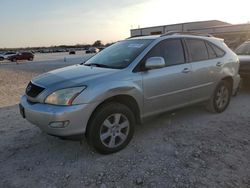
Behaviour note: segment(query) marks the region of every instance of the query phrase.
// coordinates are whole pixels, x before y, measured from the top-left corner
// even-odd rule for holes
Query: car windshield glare
[[[250,42],[246,43],[245,43],[238,47],[235,52],[236,52],[237,55],[250,55]]]
[[[87,66],[92,66],[90,65],[106,68],[121,69],[125,68],[132,63],[132,62],[150,43],[154,40],[148,39],[136,39],[134,40],[126,40],[118,42],[100,52],[88,60],[85,64]]]

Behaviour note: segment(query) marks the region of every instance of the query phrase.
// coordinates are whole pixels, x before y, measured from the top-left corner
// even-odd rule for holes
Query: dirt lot
[[[118,153],[110,155],[102,155],[92,152],[84,140],[83,142],[61,140],[44,134],[37,128],[21,118],[18,111],[18,103],[19,97],[23,92],[25,87],[33,76],[52,69],[82,61],[82,57],[77,59],[72,58],[66,62],[62,60],[46,62],[23,63],[19,65],[11,64],[0,65],[0,187],[104,187],[224,187],[228,188],[233,187],[250,188],[250,83],[246,81],[240,94],[232,99],[231,104],[227,111],[221,114],[210,114],[201,106],[194,106],[161,115],[137,127],[134,138],[127,148]]]

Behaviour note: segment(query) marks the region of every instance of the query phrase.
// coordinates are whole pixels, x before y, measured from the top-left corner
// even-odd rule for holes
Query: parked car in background
[[[100,50],[98,48],[94,47],[91,47],[87,50],[86,51],[87,55],[89,53],[98,53]]]
[[[98,47],[99,51],[99,52],[105,49],[105,47]]]
[[[239,58],[240,62],[240,67],[239,72],[242,78],[250,78],[250,40],[249,40],[245,42],[238,47],[235,51]]]
[[[224,44],[223,40],[209,36],[181,33],[168,33],[161,36],[148,36],[129,39],[115,43],[102,52],[94,56],[84,63],[56,70],[36,77],[28,84],[25,95],[21,98],[20,111],[22,116],[48,134],[61,137],[65,137],[85,134],[88,141],[99,153],[112,153],[123,149],[133,137],[135,125],[140,123],[147,117],[197,103],[205,103],[209,111],[216,113],[220,113],[226,110],[230,102],[231,96],[238,88],[240,80],[238,73],[239,63],[238,56]]]
[[[15,55],[18,53],[14,52],[6,52],[2,54],[0,54],[0,61],[3,61],[5,59],[9,59],[7,58],[13,55]]]
[[[22,53],[18,53],[14,55],[9,56],[8,59],[9,60],[13,62],[15,62],[19,60],[26,60],[33,61],[34,57],[34,54],[33,54],[29,52],[20,52]]]
[[[75,55],[77,53],[75,51],[71,50],[70,52],[69,50],[69,55]]]

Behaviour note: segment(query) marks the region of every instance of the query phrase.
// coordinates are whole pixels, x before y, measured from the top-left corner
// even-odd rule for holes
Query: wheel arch
[[[110,97],[106,99],[96,107],[94,111],[92,113],[88,121],[85,133],[85,135],[87,135],[86,133],[88,132],[90,123],[92,120],[94,116],[94,115],[99,108],[107,104],[112,102],[116,102],[124,105],[128,107],[133,113],[135,115],[136,123],[139,124],[141,123],[141,112],[138,104],[135,98],[129,95],[123,94],[119,95],[117,95]]]
[[[231,87],[231,93],[233,90],[233,84],[234,82],[232,77],[231,76],[227,76],[223,78],[222,81],[225,81],[229,83]]]

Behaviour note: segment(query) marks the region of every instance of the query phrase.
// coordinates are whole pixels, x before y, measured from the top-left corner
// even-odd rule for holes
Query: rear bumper
[[[27,101],[27,97],[23,96],[21,99],[20,108],[21,108],[22,116],[28,121],[33,124],[37,126],[43,131],[49,134],[56,136],[70,136],[75,135],[84,134],[87,126],[88,121],[92,113],[96,107],[96,104],[85,104],[70,106],[59,106],[37,103],[34,104]],[[60,128],[55,128],[55,126],[62,124],[64,125]]]

